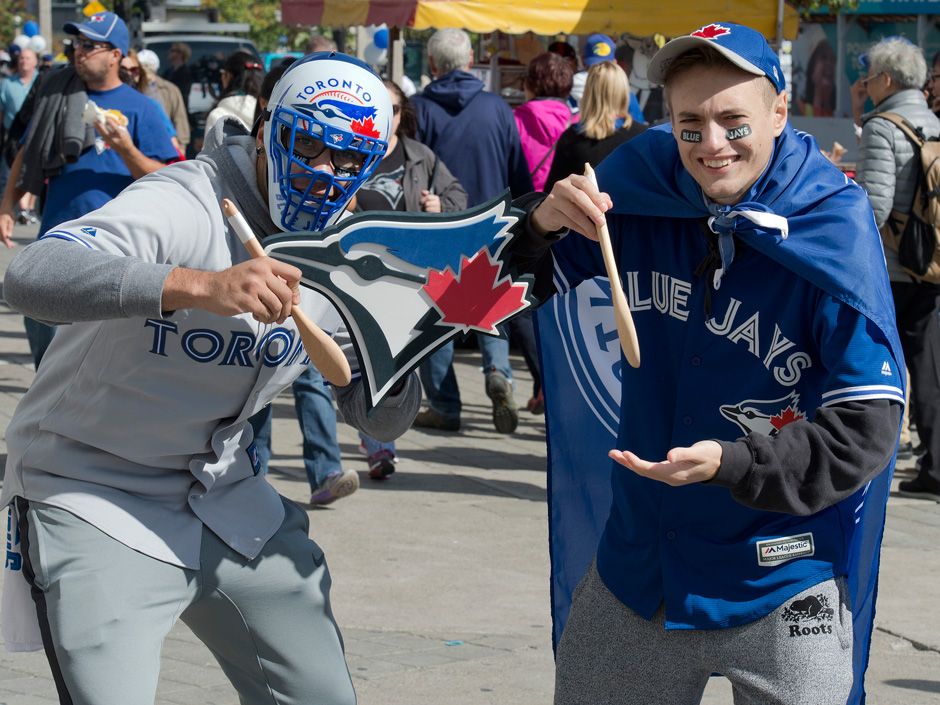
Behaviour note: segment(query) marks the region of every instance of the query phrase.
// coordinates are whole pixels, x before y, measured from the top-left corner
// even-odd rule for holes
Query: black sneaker
[[[493,408],[492,415],[494,427],[499,433],[510,434],[516,430],[519,418],[517,406],[513,396],[511,382],[500,372],[495,370],[486,374],[485,383],[486,394],[491,399]]]
[[[419,428],[425,428],[448,431],[458,431],[460,428],[460,418],[445,416],[434,410],[429,408],[418,413],[414,419],[413,426]]]
[[[940,482],[931,478],[921,475],[911,480],[907,480],[899,482],[899,489],[898,493],[903,496],[933,500],[940,503]]]
[[[369,473],[369,477],[374,480],[383,480],[395,472],[395,457],[393,452],[387,449],[383,449],[368,457]]]
[[[905,460],[913,458],[914,454],[913,446],[911,442],[908,442],[899,444],[897,455],[897,460]]]

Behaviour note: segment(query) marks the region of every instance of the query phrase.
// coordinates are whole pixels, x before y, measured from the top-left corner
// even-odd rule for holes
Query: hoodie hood
[[[460,70],[455,70],[431,82],[423,91],[422,95],[440,106],[452,114],[459,112],[464,109],[471,100],[484,90],[484,85],[482,81],[468,72]]]
[[[228,192],[227,196],[235,202],[255,233],[261,238],[282,231],[271,219],[268,206],[259,189],[256,171],[256,140],[248,131],[243,123],[236,118],[227,117],[220,120],[206,133],[203,150],[196,158],[212,163],[224,180]]]
[[[528,140],[533,140],[541,144],[549,145],[555,141],[560,135],[574,120],[571,111],[565,101],[560,99],[547,98],[531,100],[513,110],[524,148]]]

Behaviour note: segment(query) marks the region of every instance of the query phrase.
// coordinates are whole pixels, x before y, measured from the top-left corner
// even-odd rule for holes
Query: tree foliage
[[[237,22],[248,23],[251,27],[251,38],[261,51],[269,51],[275,49],[280,43],[279,38],[283,35],[288,35],[289,44],[291,34],[296,32],[280,23],[280,0],[207,0],[203,6],[219,8],[219,20],[223,22]]]
[[[24,0],[0,0],[0,45],[4,48],[11,43],[15,36],[20,32],[20,28],[15,24],[14,19],[19,16],[23,22],[30,17],[24,16],[25,6]]]
[[[836,14],[842,10],[852,10],[857,8],[859,0],[788,0],[788,3],[802,14],[826,8],[833,14]]]

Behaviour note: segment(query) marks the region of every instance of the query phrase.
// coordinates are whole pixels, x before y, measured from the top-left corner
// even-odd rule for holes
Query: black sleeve
[[[550,192],[555,183],[573,173],[571,166],[572,161],[571,156],[571,139],[574,133],[574,127],[569,127],[561,136],[558,141],[547,178],[544,187],[545,192]]]
[[[722,448],[722,461],[717,475],[709,482],[729,488],[735,500],[752,508],[798,515],[809,515],[830,507],[855,492],[887,466],[896,447],[902,407],[894,401],[879,399],[844,403],[818,409],[814,421],[797,421],[784,426],[775,438],[753,433],[732,442],[719,441]]]
[[[551,245],[568,231],[561,231],[542,236],[529,225],[529,214],[537,208],[547,196],[540,192],[533,192],[512,201],[513,214],[519,219],[510,229],[515,236],[505,250],[506,263],[513,274],[534,275],[533,294],[539,305],[555,292],[553,281],[553,260],[550,253]]]

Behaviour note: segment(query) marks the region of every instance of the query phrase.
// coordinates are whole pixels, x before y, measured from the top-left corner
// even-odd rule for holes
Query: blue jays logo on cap
[[[700,37],[708,39],[714,39],[721,36],[732,33],[730,29],[719,24],[709,24],[691,33],[690,36]]]
[[[95,41],[106,42],[121,51],[122,55],[127,55],[129,47],[129,33],[126,25],[120,17],[112,12],[101,12],[90,16],[84,23],[69,22],[64,25],[63,29],[66,34],[75,35],[80,35]]]
[[[688,35],[675,38],[660,49],[651,60],[647,72],[648,78],[652,81],[660,84],[664,82],[667,69],[671,62],[681,55],[696,47],[708,46],[718,52],[731,63],[750,74],[768,77],[778,93],[785,89],[786,84],[778,58],[764,37],[759,32],[743,25],[727,22],[713,22],[697,29]]]

